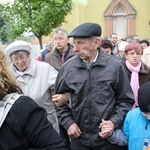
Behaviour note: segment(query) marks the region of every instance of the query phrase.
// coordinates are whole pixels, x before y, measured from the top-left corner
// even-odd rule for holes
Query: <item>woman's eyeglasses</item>
[[[138,55],[142,55],[142,53],[140,52],[129,52],[126,54],[134,56],[135,54]]]
[[[22,56],[18,57],[14,57],[13,56],[12,61],[16,63],[20,61],[19,60],[23,62],[24,61],[26,61],[27,57],[28,56]]]

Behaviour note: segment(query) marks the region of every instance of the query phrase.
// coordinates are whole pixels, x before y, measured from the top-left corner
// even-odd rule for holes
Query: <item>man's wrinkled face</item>
[[[56,46],[57,49],[63,52],[66,51],[68,44],[68,39],[65,35],[61,34],[54,34],[54,39]]]
[[[28,52],[21,50],[19,51],[17,51],[11,54],[11,59],[13,63],[19,71],[23,71],[22,72],[27,69],[28,66],[31,60],[30,54]]]
[[[86,61],[90,62],[95,57],[97,53],[97,49],[98,45],[96,44],[96,40],[99,40],[95,38],[96,39],[92,38],[77,38],[77,37],[73,39],[74,44],[74,48],[73,51],[77,53],[80,58]],[[100,44],[100,39],[99,42]]]

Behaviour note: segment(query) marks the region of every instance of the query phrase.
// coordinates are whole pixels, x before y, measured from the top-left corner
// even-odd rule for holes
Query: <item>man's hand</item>
[[[67,103],[69,100],[68,96],[65,94],[56,94],[52,96],[52,100],[55,104],[57,106],[61,106]]]
[[[102,121],[102,122],[99,127],[101,130],[100,134],[99,132],[100,137],[105,138],[106,138],[112,135],[114,130],[114,123],[113,125],[112,121],[108,120],[109,121],[105,121],[103,118]]]
[[[82,133],[79,128],[77,124],[75,123],[73,123],[67,130],[67,132],[70,138],[71,137],[78,138]]]

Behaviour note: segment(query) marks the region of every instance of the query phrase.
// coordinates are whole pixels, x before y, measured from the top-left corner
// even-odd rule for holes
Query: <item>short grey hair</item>
[[[68,33],[65,29],[58,27],[60,28],[56,28],[53,33],[54,34],[63,34],[67,39],[68,37]]]

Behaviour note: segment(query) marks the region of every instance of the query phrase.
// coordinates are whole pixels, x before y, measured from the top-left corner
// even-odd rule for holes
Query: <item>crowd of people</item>
[[[148,150],[150,147],[150,91],[150,51],[149,42],[145,39],[140,40],[136,34],[133,40],[129,39],[125,40],[118,37],[117,33],[112,33],[109,38],[101,39],[102,28],[98,23],[87,22],[77,26],[69,34],[64,28],[56,28],[53,33],[53,42],[47,43],[46,50],[42,52],[40,61],[35,60],[31,55],[32,47],[29,43],[21,40],[17,40],[9,44],[5,51],[0,50],[0,99],[0,149],[3,150],[37,149],[42,150],[120,150],[125,149]],[[6,56],[12,61],[9,67]],[[69,42],[70,37],[73,41],[73,46]]]

